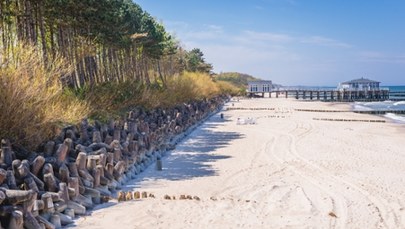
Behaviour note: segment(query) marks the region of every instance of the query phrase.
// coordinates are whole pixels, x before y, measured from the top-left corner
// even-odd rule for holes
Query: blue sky
[[[339,82],[362,77],[380,81],[385,85],[405,85],[405,0],[212,0],[136,0],[135,2],[164,24],[167,30],[175,35],[186,49],[200,48],[205,55],[206,61],[213,64],[215,73],[235,71],[249,74],[281,84],[288,85],[333,86]]]

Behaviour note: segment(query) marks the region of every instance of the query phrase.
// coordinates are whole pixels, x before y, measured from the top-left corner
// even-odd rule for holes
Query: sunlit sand
[[[76,223],[79,228],[276,228],[405,228],[405,126],[391,123],[347,122],[321,121],[327,119],[385,120],[381,117],[347,112],[310,112],[298,111],[294,109],[343,110],[350,110],[349,105],[314,102],[302,102],[286,99],[247,99],[228,103],[225,107],[242,108],[275,108],[252,110],[248,109],[223,111],[224,119],[217,113],[198,128],[162,159],[163,171],[158,171],[152,166],[125,187],[124,191],[145,191],[152,194],[156,197],[117,203],[113,201],[92,212],[90,216],[78,219]],[[179,199],[181,195],[196,197],[191,199]]]

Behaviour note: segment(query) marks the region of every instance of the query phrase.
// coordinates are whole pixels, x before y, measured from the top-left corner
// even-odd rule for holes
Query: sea
[[[405,97],[395,97],[399,100],[392,101],[390,100],[379,102],[355,102],[353,105],[353,110],[405,110]],[[384,115],[386,118],[390,119],[395,122],[405,124],[405,115],[396,114],[392,113],[388,113]],[[404,92],[405,94],[405,86],[385,86],[385,88],[389,88],[391,93],[392,92]]]

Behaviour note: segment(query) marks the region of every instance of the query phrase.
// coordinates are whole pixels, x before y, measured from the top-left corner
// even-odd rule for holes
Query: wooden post
[[[54,150],[55,146],[55,142],[53,141],[48,141],[45,146],[44,152],[44,156],[47,157],[49,157],[53,155]]]
[[[87,154],[83,152],[80,152],[77,157],[76,162],[77,168],[78,170],[82,170],[86,169],[86,166]]]
[[[8,145],[6,140],[3,139],[2,141],[2,145],[1,147],[2,151],[1,155],[1,159],[7,166],[8,167],[12,165],[13,159],[13,154],[11,149]]]
[[[74,190],[74,194],[73,197],[77,197],[80,193],[79,188],[79,178],[77,177],[71,177],[69,178],[68,187]]]
[[[17,175],[17,178],[22,179],[26,178],[30,173],[29,167],[28,163],[20,163],[22,164],[18,167],[17,171],[18,172],[14,174]]]
[[[95,131],[94,130],[92,139],[93,143],[101,143],[102,141],[101,135],[100,131]]]
[[[51,173],[48,173],[44,174],[44,180],[45,186],[47,191],[54,192],[56,192],[58,187],[57,188],[57,183],[53,174]]]
[[[72,143],[72,140],[68,138],[67,137],[61,145],[60,145],[55,154],[57,161],[58,165],[65,161],[69,148],[69,147]]]
[[[114,174],[114,165],[110,163],[107,163],[105,173],[105,177],[107,177],[109,179],[114,179],[113,172]]]
[[[93,183],[93,187],[96,188],[100,186],[100,182],[101,172],[99,169],[94,169],[93,172],[94,181]]]
[[[62,182],[59,185],[59,193],[62,200],[66,203],[70,200],[69,198],[68,187],[66,183]]]
[[[113,164],[114,160],[114,153],[109,153],[107,154],[107,158],[106,162],[112,164]]]
[[[39,189],[37,185],[32,177],[27,177],[24,179],[24,183],[29,190],[32,190],[36,192],[37,194],[39,191]]]
[[[64,164],[62,164],[62,165],[59,169],[59,178],[61,181],[62,182],[68,183],[69,178],[70,176],[68,167]]]
[[[117,162],[121,160],[122,154],[121,150],[119,148],[115,148],[114,151],[114,161]]]
[[[41,196],[41,200],[43,201],[44,205],[44,213],[49,213],[53,214],[55,210],[54,209],[53,201],[52,199],[52,195],[50,193],[46,193]]]
[[[107,161],[107,154],[101,154],[99,158],[99,162],[98,165],[105,166]]]
[[[87,170],[92,171],[96,168],[97,163],[97,159],[93,156],[89,156],[88,160],[87,161]]]
[[[43,166],[42,173],[45,174],[49,173],[53,175],[54,175],[53,167],[52,164],[48,163],[47,163]]]
[[[156,170],[161,171],[162,171],[162,160],[161,159],[157,159],[156,162]]]
[[[69,172],[71,177],[77,177],[79,176],[76,163],[72,162],[70,163],[68,163]]]
[[[121,177],[122,174],[125,170],[125,163],[123,161],[119,161],[114,167],[113,174],[114,178],[117,180]]]
[[[45,163],[45,158],[42,156],[37,156],[34,160],[32,164],[32,168],[31,170],[32,174],[35,174],[33,175],[38,176],[38,174],[42,168]]]

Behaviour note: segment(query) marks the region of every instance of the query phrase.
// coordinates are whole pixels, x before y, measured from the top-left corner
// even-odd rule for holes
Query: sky
[[[293,86],[301,85],[310,86],[335,86],[340,82],[363,77],[382,82],[382,85],[405,85],[405,0],[135,0],[142,8],[165,25],[166,30],[174,35],[187,50],[198,48],[203,52],[206,62],[213,64],[215,73],[228,72],[239,72],[249,74],[279,84]]]

